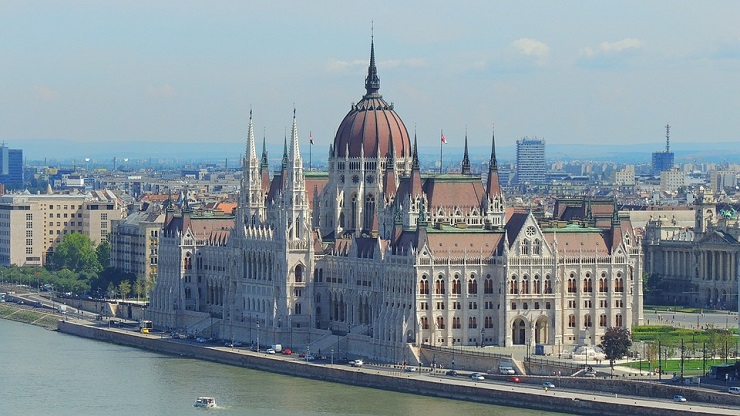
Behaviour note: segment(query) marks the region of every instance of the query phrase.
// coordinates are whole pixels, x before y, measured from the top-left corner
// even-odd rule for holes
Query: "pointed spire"
[[[496,149],[495,148],[495,130],[494,132],[492,127],[492,146],[491,157],[489,165],[489,169],[497,169]]]
[[[615,197],[614,201],[613,208],[612,222],[611,220],[613,226],[618,226],[621,222],[619,217],[619,213],[617,204],[617,200]]]
[[[464,146],[464,154],[462,162],[462,166],[461,173],[465,175],[470,175],[471,173],[471,167],[469,158],[468,147],[468,142],[467,129],[466,127]]]
[[[298,136],[296,116],[296,110],[294,106],[293,112],[293,116],[291,138],[291,151],[290,156],[293,162],[301,159],[298,140]]]
[[[378,93],[380,86],[380,80],[377,74],[377,70],[375,62],[374,49],[374,34],[371,29],[371,51],[370,64],[368,70],[368,74],[365,85],[366,89],[366,97]]]
[[[248,133],[247,144],[245,154],[245,158],[248,162],[252,160],[252,158],[256,158],[255,141],[253,125],[252,110],[251,108],[249,114]]]
[[[261,160],[261,168],[265,170],[268,166],[268,155],[266,149],[266,139],[263,133],[263,142]]]
[[[417,138],[416,133],[415,131],[414,140],[413,150],[412,161],[412,170],[418,170],[420,169],[418,157],[417,146]]]
[[[288,155],[287,134],[287,130],[284,135],[284,150],[282,160],[282,168],[283,170],[287,169],[288,163]]]

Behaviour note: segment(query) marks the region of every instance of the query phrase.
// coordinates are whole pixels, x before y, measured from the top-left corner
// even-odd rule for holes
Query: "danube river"
[[[111,416],[116,415],[198,415],[205,411],[193,407],[194,400],[200,395],[215,396],[220,408],[207,411],[211,415],[416,415],[422,416],[487,415],[540,415],[553,413],[433,398],[323,382],[251,370],[191,359],[179,358],[62,334],[33,326],[0,319],[0,415],[66,416],[75,415]]]

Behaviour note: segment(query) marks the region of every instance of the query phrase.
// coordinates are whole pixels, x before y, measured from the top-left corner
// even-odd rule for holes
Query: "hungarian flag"
[[[447,143],[447,140],[443,133],[443,131],[441,131],[441,142],[445,144]]]
[[[312,145],[314,144],[314,140],[312,135],[310,132],[310,144]]]

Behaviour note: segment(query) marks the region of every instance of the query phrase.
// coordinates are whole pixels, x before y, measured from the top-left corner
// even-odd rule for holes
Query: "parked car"
[[[470,377],[471,377],[472,380],[480,381],[485,380],[485,377],[482,375],[478,373],[472,373]]]
[[[515,376],[516,377],[510,377],[506,380],[509,382],[518,383],[522,382],[520,378]]]
[[[673,401],[676,402],[686,402],[687,400],[681,395],[676,395],[673,397]]]
[[[543,384],[543,388],[550,389],[554,389],[555,387],[555,385],[551,382],[544,382]]]
[[[448,370],[445,374],[448,376],[457,376],[458,374],[459,373],[455,370]]]

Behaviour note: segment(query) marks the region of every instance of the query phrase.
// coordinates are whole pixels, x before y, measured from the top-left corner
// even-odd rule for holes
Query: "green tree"
[[[608,327],[604,335],[602,341],[599,345],[604,352],[606,358],[610,360],[612,366],[615,360],[627,354],[632,344],[632,336],[629,329],[621,327]]]
[[[103,269],[110,267],[110,245],[109,241],[105,240],[99,244],[96,248],[96,254],[99,262]]]
[[[118,287],[121,297],[125,300],[127,295],[131,292],[131,283],[129,280],[125,280],[120,283]]]
[[[142,295],[145,291],[146,287],[145,279],[143,275],[139,275],[136,280],[134,284],[134,290],[136,294],[137,298],[137,302],[140,299]]]
[[[67,234],[57,246],[51,258],[51,266],[52,270],[61,270],[65,268],[78,273],[83,273],[86,278],[90,278],[100,273],[103,269],[99,260],[92,241],[87,235],[80,233]]]

